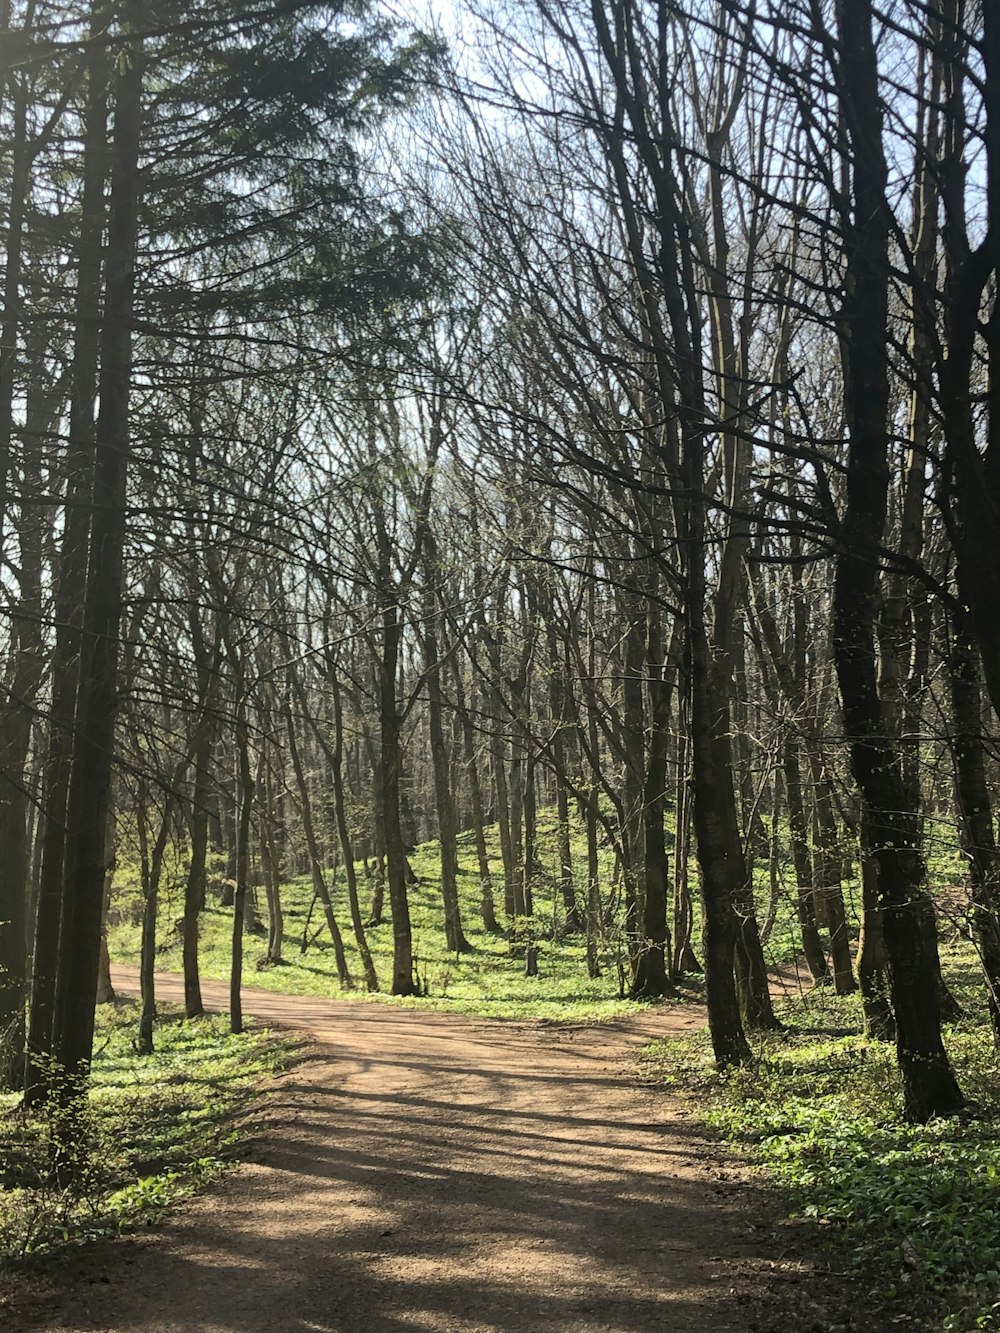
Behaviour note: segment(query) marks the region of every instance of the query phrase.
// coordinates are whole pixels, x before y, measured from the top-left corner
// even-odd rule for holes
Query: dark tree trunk
[[[393,970],[391,992],[396,995],[411,995],[417,993],[412,948],[412,936],[406,878],[406,855],[400,820],[401,726],[397,704],[396,687],[401,631],[398,609],[394,601],[384,607],[381,616],[382,638],[382,655],[378,673],[380,740],[378,775],[388,888],[393,928]]]
[[[664,824],[666,801],[668,745],[673,680],[668,665],[664,664],[661,622],[658,610],[651,606],[649,610],[646,669],[648,677],[650,720],[650,734],[642,802],[643,848],[643,937],[632,988],[632,998],[656,998],[677,993],[668,975],[671,962],[671,941],[668,923],[669,867]]]
[[[481,915],[484,929],[490,934],[501,934],[502,930],[496,918],[493,884],[485,836],[485,815],[473,727],[465,702],[463,684],[459,667],[453,662],[453,676],[456,693],[456,704],[462,731],[464,757],[469,785],[473,835],[476,851],[480,888]]]
[[[870,0],[840,0],[838,15],[841,50],[851,54],[838,65],[842,115],[852,158],[853,217],[844,217],[847,261],[842,333],[846,419],[850,437],[847,473],[847,500],[834,586],[833,649],[854,776],[861,793],[876,859],[885,941],[890,963],[897,1046],[907,1116],[917,1122],[959,1111],[965,1102],[949,1065],[941,1037],[936,930],[919,843],[919,818],[907,798],[897,754],[887,734],[878,692],[875,650],[875,619],[878,596],[878,556],[887,507],[889,392],[887,361],[889,211],[885,199],[887,173],[881,138],[882,122]]]
[[[288,751],[292,766],[298,798],[299,810],[315,896],[320,900],[333,946],[339,982],[346,989],[353,985],[341,931],[335,915],[314,825],[311,799],[299,749],[291,707],[286,700],[284,711]],[[346,845],[341,840],[351,903],[352,922],[357,918],[355,931],[369,992],[379,988],[362,926],[359,935],[357,927],[361,925],[353,852],[348,833]],[[342,769],[340,755],[335,748],[336,770],[332,775],[335,783],[334,801],[338,828],[343,806]],[[338,743],[342,720],[337,714],[335,747]],[[349,888],[353,881],[353,893]]]
[[[71,1079],[87,1074],[92,1052],[105,870],[105,836],[114,748],[126,509],[126,482],[130,443],[129,409],[132,357],[132,318],[135,254],[138,224],[141,61],[138,42],[130,41],[123,51],[116,83],[116,104],[103,319],[101,333],[100,408],[96,431],[93,508],[81,644],[80,680],[66,821],[66,852],[53,1029],[56,1061]]]
[[[515,869],[511,838],[510,812],[507,786],[505,744],[500,733],[495,731],[492,746],[492,760],[496,809],[501,856],[504,872],[504,910],[509,929],[512,928],[516,912],[515,889]],[[494,714],[493,727],[499,726],[499,719]]]
[[[852,969],[851,950],[840,872],[842,863],[829,773],[813,749],[810,754],[814,797],[816,837],[813,858],[815,899],[819,904],[822,918],[829,931],[835,990],[838,995],[853,993],[857,988]]]
[[[587,866],[586,956],[588,975],[592,980],[601,975],[599,952],[601,925],[601,907],[598,850],[598,795],[596,785],[587,797],[583,812],[586,828]]]
[[[574,933],[582,929],[583,923],[575,895],[569,820],[569,793],[563,776],[568,772],[569,734],[572,727],[572,718],[556,640],[553,611],[551,604],[547,609],[549,692],[549,706],[553,729],[552,749],[556,770],[557,842],[559,864],[558,877],[559,891],[564,911],[564,928],[567,933]]]
[[[185,884],[183,924],[183,959],[185,1015],[189,1019],[201,1016],[204,1012],[200,983],[198,946],[199,942],[199,917],[205,902],[209,823],[210,773],[212,741],[206,730],[197,743],[194,759],[194,778],[189,826],[191,857]]]
[[[690,740],[682,733],[679,739],[675,809],[674,890],[674,953],[672,971],[674,977],[690,973],[699,973],[703,970],[692,948],[691,939],[694,923],[692,898],[689,876],[691,849],[691,811],[689,762]]]
[[[658,985],[667,985],[663,949],[666,923],[665,912],[661,923],[657,912],[659,888],[666,870],[665,851],[657,863],[657,849],[646,845],[648,835],[655,839],[655,827],[647,825],[645,802],[647,778],[646,729],[647,725],[643,683],[647,665],[646,650],[647,631],[645,607],[637,588],[630,586],[620,594],[620,615],[624,628],[622,672],[622,721],[620,744],[624,760],[622,787],[623,816],[619,836],[625,892],[625,930],[632,970],[632,992],[655,997]],[[644,868],[651,869],[652,908],[649,919],[653,933],[648,934],[645,901]],[[653,866],[643,866],[652,850]]]
[[[271,762],[265,757],[262,761],[264,772],[264,800],[259,809],[259,821],[261,864],[268,912],[267,944],[265,958],[268,964],[280,964],[282,960],[284,925],[284,916],[280,885],[281,870],[277,846],[276,830],[277,822],[273,777]]]
[[[175,794],[183,781],[188,761],[186,755],[173,772],[160,815],[160,824],[151,849],[148,840],[146,794],[141,798],[136,814],[141,854],[143,890],[144,896],[141,933],[140,974],[141,1007],[137,1045],[139,1055],[151,1055],[154,1048],[154,1027],[156,1016],[155,989],[156,933],[160,883],[173,815]]]
[[[88,51],[83,184],[80,213],[68,448],[66,462],[64,520],[55,596],[55,643],[51,668],[50,721],[44,777],[44,818],[40,824],[41,860],[35,907],[35,929],[30,996],[25,1101],[34,1105],[47,1095],[53,1048],[56,983],[65,858],[66,816],[79,675],[80,627],[85,596],[90,517],[90,491],[94,452],[94,416],[97,394],[101,279],[103,266],[104,195],[108,160],[107,127],[108,60],[105,33],[109,17],[108,6],[98,2],[93,7]]]
[[[231,940],[230,995],[230,1029],[235,1035],[243,1031],[242,994],[243,944],[250,887],[250,841],[255,784],[250,758],[242,666],[238,670],[235,733],[238,769],[236,784],[236,857]]]
[[[344,728],[341,696],[336,676],[332,674],[331,681],[334,712],[334,745],[332,753],[328,754],[334,786],[335,816],[344,865],[352,927],[362,964],[367,991],[374,993],[381,989],[365,933],[360,907],[354,853],[347,817],[343,770],[343,740]]]
[[[449,951],[456,954],[471,952],[472,948],[464,933],[458,891],[457,824],[454,799],[451,787],[448,747],[445,731],[437,630],[440,616],[436,592],[437,568],[436,547],[429,533],[425,539],[428,589],[424,610],[424,643],[429,735],[440,848],[441,884],[446,942]]]
[[[871,850],[870,837],[862,827],[859,852],[862,898],[862,925],[857,967],[863,1007],[865,1035],[871,1039],[888,1042],[895,1040],[895,1024],[890,997],[891,987],[888,956],[885,945],[881,904],[879,899],[877,866]]]
[[[961,822],[961,845],[968,864],[972,888],[971,907],[972,929],[986,984],[987,998],[995,1039],[1000,1044],[1000,856],[995,837],[991,795],[986,776],[982,730],[982,704],[978,663],[969,625],[963,616],[953,628],[948,676],[953,728],[950,740],[955,766],[955,783]]]
[[[814,982],[826,981],[829,975],[826,958],[819,935],[816,918],[811,862],[805,811],[802,796],[798,741],[790,734],[783,744],[782,762],[788,813],[791,845],[796,878],[796,906],[806,963]]]

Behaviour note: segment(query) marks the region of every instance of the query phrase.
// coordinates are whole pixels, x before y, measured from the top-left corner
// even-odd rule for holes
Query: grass
[[[624,940],[616,927],[606,929],[601,945],[601,976],[592,980],[587,976],[585,941],[581,934],[565,935],[554,875],[557,860],[554,817],[543,813],[539,822],[539,850],[544,872],[535,887],[535,914],[530,926],[540,954],[540,976],[525,978],[523,959],[512,957],[507,939],[483,931],[479,915],[479,880],[472,833],[463,834],[459,841],[459,885],[465,931],[475,951],[464,955],[451,954],[445,947],[440,890],[440,852],[436,840],[420,845],[410,855],[410,863],[420,882],[408,890],[418,977],[424,993],[421,998],[391,1001],[509,1020],[601,1021],[639,1008],[622,996],[622,967],[625,962]],[[244,984],[291,994],[341,996],[332,947],[308,876],[283,884],[282,900],[285,918],[283,964],[265,968],[266,938],[249,933],[245,939]],[[140,948],[138,917],[141,908],[137,878],[126,863],[116,876],[114,904],[119,921],[108,937],[113,960],[138,963]],[[211,899],[201,919],[200,962],[203,976],[228,980],[233,912]],[[183,909],[184,861],[178,860],[163,884],[157,966],[169,970],[182,970],[181,939],[176,926]],[[359,985],[349,994],[364,999],[362,968],[350,928],[345,884],[339,875],[331,885],[335,911],[344,937],[352,976]],[[387,990],[391,974],[392,930],[387,901],[384,923],[366,931],[380,981]],[[492,866],[501,866],[496,827],[488,830]],[[602,871],[610,884],[613,869],[613,854],[602,850]],[[502,872],[495,872],[494,886],[502,909]],[[363,902],[370,894],[360,866]],[[263,890],[259,890],[260,910],[265,911]],[[372,998],[387,1002],[392,998],[382,993]]]
[[[563,933],[564,914],[555,882],[558,859],[554,810],[539,811],[538,850],[542,872],[535,886],[535,914],[530,927],[540,950],[540,976],[525,979],[522,960],[512,957],[507,941],[482,930],[479,912],[479,879],[472,832],[459,837],[459,891],[466,935],[475,948],[472,954],[457,956],[445,948],[440,890],[440,855],[437,841],[424,842],[410,853],[410,862],[419,882],[408,890],[418,975],[424,994],[420,999],[391,1001],[510,1020],[601,1021],[637,1008],[623,997],[623,970],[626,964],[620,890],[613,888],[614,856],[610,847],[602,847],[599,861],[607,921],[600,947],[601,977],[588,978],[584,937]],[[266,940],[262,934],[245,936],[244,984],[291,994],[342,996],[331,945],[308,875],[288,880],[281,889],[285,919],[283,964],[265,969]],[[110,947],[115,961],[139,962],[141,899],[138,873],[124,850],[118,853]],[[168,970],[182,970],[180,923],[187,864],[182,851],[169,861],[161,891],[157,965]],[[780,907],[766,952],[769,963],[776,966],[796,958],[800,947],[786,826],[781,825]],[[200,957],[203,976],[228,980],[232,915],[211,896],[201,921]],[[392,956],[392,929],[387,904],[383,923],[366,931],[381,983],[388,990]],[[352,976],[357,984],[363,973],[350,929],[344,879],[341,874],[330,878],[335,911],[345,940]],[[502,906],[502,875],[498,831],[495,825],[485,830],[499,916]],[[755,891],[762,920],[770,888],[767,859],[760,856],[754,866]],[[573,855],[580,879],[586,858],[582,826],[571,827]],[[943,883],[955,875],[946,847],[941,848],[938,873]],[[849,918],[856,928],[859,905],[845,884]],[[362,865],[358,866],[363,905],[371,898]],[[263,890],[258,890],[260,913],[266,913]],[[349,992],[355,998],[368,998],[357,986]],[[695,947],[699,946],[696,908]],[[374,999],[390,1001],[382,992]]]
[[[260,1029],[233,1036],[219,1016],[191,1022],[165,1021],[158,1030],[156,1055],[141,1058],[134,1051],[135,1006],[129,1005],[100,1006],[91,1087],[80,1131],[84,1150],[71,1185],[61,1182],[54,1166],[57,1123],[47,1116],[20,1112],[16,1095],[0,1096],[0,1264],[8,1265],[68,1243],[113,1234],[154,1218],[173,1202],[202,1188],[237,1154],[247,1126],[244,1114],[262,1080],[281,1066],[288,1050]]]
[[[698,1114],[762,1164],[790,1194],[797,1213],[820,1223],[861,1279],[875,1280],[877,1298],[924,1319],[925,1326],[960,1333],[976,1329],[1000,1329],[1000,1087],[996,1051],[984,1012],[981,985],[965,953],[949,950],[949,980],[969,1016],[948,1031],[948,1047],[962,1086],[975,1105],[975,1117],[916,1126],[904,1124],[893,1047],[867,1042],[859,1033],[861,1018],[858,997],[837,998],[825,989],[783,1005],[781,1016],[789,1028],[783,1035],[760,1040],[754,1067],[723,1075],[714,1070],[706,1033],[650,1047],[646,1060],[647,1074],[691,1100]]]

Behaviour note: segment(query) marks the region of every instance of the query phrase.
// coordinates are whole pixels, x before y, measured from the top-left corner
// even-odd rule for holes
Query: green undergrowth
[[[481,924],[479,879],[472,833],[459,837],[459,886],[464,928],[473,951],[461,955],[447,951],[443,930],[439,845],[435,840],[417,846],[408,856],[417,881],[408,891],[420,997],[403,999],[386,995],[391,981],[393,937],[387,893],[382,924],[365,929],[382,989],[376,996],[366,996],[359,956],[352,935],[343,875],[331,877],[331,895],[344,940],[353,983],[347,990],[339,985],[333,949],[308,875],[291,879],[282,886],[284,920],[282,964],[266,966],[266,901],[262,888],[256,893],[262,928],[244,935],[244,984],[278,992],[375,1000],[517,1021],[602,1021],[640,1007],[623,997],[625,945],[617,920],[618,893],[611,887],[614,859],[611,849],[601,849],[607,922],[600,943],[600,977],[587,977],[585,936],[564,931],[564,915],[554,877],[557,861],[555,819],[546,812],[539,820],[539,851],[543,869],[535,884],[535,916],[521,924],[521,935],[536,945],[539,955],[539,976],[526,978],[523,953],[513,952],[506,936],[487,934]],[[114,961],[139,962],[141,900],[135,877],[125,861],[116,876],[113,919],[108,941]],[[187,863],[181,857],[161,888],[157,967],[178,972],[182,969],[182,944],[179,928]],[[202,916],[199,957],[203,977],[229,979],[232,911],[211,894]],[[502,916],[503,883],[496,826],[487,830],[498,916]],[[371,891],[359,864],[360,888],[365,913],[371,905]]]
[[[465,932],[473,952],[457,955],[446,950],[440,887],[440,848],[434,839],[414,847],[408,858],[417,880],[408,890],[420,997],[390,1002],[519,1021],[603,1021],[637,1007],[623,997],[626,970],[622,887],[616,882],[614,853],[603,833],[599,856],[602,927],[599,945],[600,977],[588,977],[584,936],[565,931],[565,912],[556,883],[559,863],[555,809],[543,806],[538,815],[537,848],[540,871],[534,882],[534,917],[520,925],[539,951],[539,977],[526,978],[522,956],[504,936],[490,935],[482,929],[478,865],[472,831],[459,835],[459,894]],[[383,921],[365,930],[382,989],[375,997],[366,996],[358,952],[351,932],[344,875],[328,869],[328,880],[350,967],[352,984],[344,989],[338,980],[333,949],[309,876],[286,878],[282,887],[284,921],[282,962],[266,967],[266,899],[262,887],[254,891],[258,926],[244,935],[244,983],[281,993],[388,1000],[392,963],[392,927],[387,895]],[[758,919],[770,925],[765,953],[769,966],[781,970],[791,991],[801,989],[793,967],[801,947],[787,823],[779,819],[776,866],[770,867],[769,835],[757,847],[753,863]],[[113,959],[134,964],[139,962],[142,901],[138,867],[127,820],[121,820],[109,939]],[[156,963],[164,970],[182,971],[180,924],[188,865],[187,848],[174,846],[168,854],[160,894]],[[221,906],[218,894],[224,872],[224,857],[214,855],[211,893],[201,919],[200,960],[204,977],[229,980],[232,908]],[[953,828],[928,819],[926,829],[931,879],[941,904],[964,900]],[[503,879],[498,826],[485,828],[498,918],[503,919]],[[578,902],[582,898],[586,847],[583,825],[574,817],[569,828]],[[849,927],[856,939],[859,907],[856,866],[844,884]],[[373,893],[363,863],[356,866],[363,914],[368,919]],[[700,949],[700,913],[696,907],[694,947]],[[667,843],[673,845],[672,812],[667,813]],[[697,897],[697,876],[692,866],[692,889]]]
[[[289,1048],[261,1029],[231,1035],[219,1016],[185,1022],[165,1011],[152,1057],[139,1057],[134,1050],[135,1005],[100,1006],[91,1087],[82,1116],[73,1123],[77,1166],[69,1176],[56,1170],[58,1126],[51,1116],[22,1112],[14,1095],[0,1096],[0,1264],[9,1265],[65,1244],[112,1234],[156,1218],[171,1203],[200,1189],[237,1155],[248,1128],[246,1113],[259,1085],[286,1060]]]
[[[873,1296],[923,1318],[927,1327],[942,1330],[1000,1329],[1000,1085],[996,1050],[987,1024],[967,1018],[948,1030],[948,1048],[973,1112],[967,1119],[938,1120],[923,1126],[905,1125],[893,1048],[859,1037],[861,1018],[859,1000],[819,990],[781,1007],[785,1033],[759,1040],[754,1066],[722,1075],[714,1069],[706,1032],[654,1045],[646,1054],[648,1075],[687,1097],[702,1119],[752,1155],[791,1193],[796,1213],[821,1225],[862,1279],[874,1284]],[[967,994],[969,1015],[980,1015],[984,1007],[981,995]],[[961,970],[953,989],[964,1000]]]

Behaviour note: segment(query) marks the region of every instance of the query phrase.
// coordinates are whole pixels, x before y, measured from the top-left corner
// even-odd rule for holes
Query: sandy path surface
[[[517,1026],[378,1005],[283,996],[246,989],[245,1010],[262,1022],[300,1029],[316,1042],[309,1057],[278,1080],[250,1160],[149,1234],[84,1249],[41,1282],[30,1302],[7,1307],[7,1327],[51,1331],[262,1333],[481,1333],[568,1329],[576,1333],[698,1333],[782,1326],[758,1321],[745,1301],[749,1284],[774,1267],[775,1234],[769,1206],[721,1151],[698,1135],[677,1103],[629,1075],[638,1046],[657,1036],[701,1023],[696,1011],[667,1007],[614,1026],[565,1028]],[[226,1008],[225,987],[205,982],[206,1004]],[[181,999],[179,978],[161,977],[158,994]],[[116,985],[133,989],[134,973],[117,968]]]

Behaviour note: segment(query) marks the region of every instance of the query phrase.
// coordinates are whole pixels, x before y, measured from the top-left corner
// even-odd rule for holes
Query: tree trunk
[[[674,950],[671,974],[675,977],[688,973],[700,973],[702,969],[691,944],[694,920],[689,875],[691,847],[691,812],[689,758],[690,742],[682,732],[679,742],[675,804],[674,894],[673,926]]]
[[[813,860],[814,872],[814,893],[820,906],[822,917],[829,931],[835,990],[838,995],[853,993],[857,988],[852,969],[851,950],[840,872],[842,864],[829,774],[815,750],[811,747],[809,756],[813,783],[816,838]]]
[[[245,696],[243,690],[242,667],[238,672],[235,736],[238,767],[236,790],[237,815],[236,822],[236,852],[235,883],[233,896],[232,941],[230,977],[230,1029],[235,1035],[243,1031],[242,995],[243,940],[249,887],[251,822],[255,785],[250,759]]]
[[[347,818],[343,771],[343,720],[341,696],[336,676],[332,674],[331,682],[334,710],[334,748],[329,756],[334,787],[335,816],[344,864],[352,926],[364,973],[367,991],[374,993],[381,989],[363,926],[357,882],[354,854]]]
[[[411,995],[419,992],[414,974],[412,937],[406,879],[406,856],[400,821],[401,726],[397,705],[396,682],[401,634],[398,609],[394,602],[383,607],[381,619],[383,648],[378,675],[379,699],[380,745],[378,771],[388,887],[393,927],[393,968],[391,993],[395,995]]]
[[[462,732],[464,758],[469,785],[472,819],[472,829],[476,851],[480,888],[481,917],[485,931],[499,935],[502,931],[496,917],[492,878],[485,836],[485,817],[473,727],[465,702],[460,670],[453,660],[453,677],[456,693],[456,704]]]
[[[881,904],[879,900],[876,862],[872,853],[870,836],[862,827],[859,852],[863,913],[857,965],[863,1008],[865,1034],[869,1039],[888,1042],[895,1040],[895,1023],[890,998],[889,960],[885,945]]]
[[[874,850],[897,1029],[897,1048],[907,1117],[918,1122],[957,1112],[965,1104],[942,1044],[938,982],[939,966],[933,910],[927,892],[918,816],[907,800],[897,752],[887,734],[878,691],[875,650],[875,620],[878,597],[878,553],[885,522],[888,481],[889,382],[886,355],[888,332],[889,213],[885,196],[887,173],[881,138],[882,119],[870,0],[840,0],[838,15],[840,50],[851,54],[840,62],[841,108],[851,155],[853,216],[845,219],[847,261],[842,333],[845,386],[845,415],[850,437],[846,484],[847,500],[834,585],[833,650],[854,776],[861,793]]]
[[[194,759],[194,783],[191,802],[190,828],[191,857],[185,884],[183,924],[183,959],[185,1016],[189,1019],[201,1016],[204,1012],[200,983],[198,947],[199,941],[199,917],[205,902],[209,822],[210,774],[212,739],[206,728],[197,744]]]
[[[141,66],[139,41],[130,39],[123,47],[118,71],[103,322],[101,332],[100,408],[96,432],[92,519],[81,645],[80,681],[66,822],[66,853],[53,1030],[56,1060],[72,1081],[88,1073],[92,1051],[105,869],[105,835],[114,747],[126,510],[126,482],[130,443],[129,406],[132,359],[132,315],[136,240],[138,227]]]
[[[979,671],[970,625],[963,616],[953,628],[948,676],[951,699],[953,733],[950,739],[955,768],[955,783],[961,822],[961,845],[968,864],[972,888],[971,903],[972,929],[986,985],[988,1005],[996,1042],[1000,1043],[1000,853],[996,844],[991,796],[986,777],[982,731],[982,706]]]
[[[814,982],[818,983],[829,978],[827,962],[818,931],[806,818],[802,796],[798,740],[790,733],[783,743],[782,763],[789,821],[791,845],[797,885],[796,906],[806,963]]]
[[[437,632],[440,615],[435,588],[437,576],[437,555],[432,536],[425,536],[427,592],[424,609],[424,643],[429,735],[440,848],[441,884],[446,942],[449,953],[471,953],[472,947],[464,934],[458,892],[457,824],[454,799],[451,788],[448,749],[445,733]]]
[[[264,802],[259,815],[261,859],[268,913],[268,939],[265,957],[268,964],[280,964],[282,960],[284,925],[284,915],[281,897],[280,876],[281,872],[275,835],[276,821],[273,773],[271,763],[264,759]]]
[[[52,1069],[56,984],[66,842],[66,818],[79,674],[80,630],[86,587],[98,367],[100,310],[107,161],[107,97],[108,59],[105,33],[110,9],[99,0],[93,6],[86,62],[85,142],[77,260],[70,409],[62,545],[59,553],[54,612],[55,643],[51,667],[50,719],[44,775],[44,817],[40,824],[41,860],[35,907],[35,930],[30,994],[25,1103],[35,1105],[47,1096]]]
[[[353,985],[341,931],[335,915],[313,822],[311,799],[299,750],[290,704],[285,700],[284,713],[289,756],[292,765],[314,893],[322,904],[326,923],[333,945],[339,981],[342,987],[349,988]],[[348,835],[346,845],[341,842],[349,888],[352,920],[369,991],[378,990],[378,985],[362,926],[352,849]],[[336,816],[339,829],[344,803],[340,757],[335,751],[337,761],[334,775]],[[338,744],[342,720],[338,715],[335,748]]]
[[[559,891],[565,915],[564,926],[566,933],[576,933],[583,925],[575,894],[569,820],[569,795],[564,778],[568,770],[568,735],[573,722],[556,642],[554,617],[550,605],[547,619],[548,633],[549,706],[553,729],[552,748],[556,766],[557,844],[559,863]]]
[[[492,761],[494,780],[495,800],[501,856],[504,872],[504,909],[508,924],[508,929],[512,929],[516,911],[514,886],[515,880],[515,869],[511,838],[510,813],[506,772],[505,744],[499,733],[495,731],[492,744]],[[493,726],[498,726],[499,719],[494,715]]]
[[[113,886],[113,869],[116,850],[116,823],[113,799],[109,809],[105,838],[106,869],[103,896],[101,938],[96,999],[98,1004],[114,1003],[116,996],[111,979],[110,960],[108,941],[108,914]]]
[[[601,907],[598,850],[598,793],[596,783],[588,795],[583,812],[586,830],[587,856],[587,871],[586,956],[588,976],[593,980],[601,975],[599,952],[601,925]]]
[[[650,734],[642,799],[643,853],[642,885],[643,937],[632,987],[632,998],[657,998],[677,993],[668,975],[671,964],[671,941],[668,923],[668,900],[669,866],[664,829],[670,716],[673,681],[664,662],[660,614],[651,604],[649,609],[646,666],[650,705]]]

